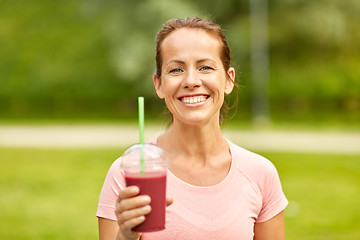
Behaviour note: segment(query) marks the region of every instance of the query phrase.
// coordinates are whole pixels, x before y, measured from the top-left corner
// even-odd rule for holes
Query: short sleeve
[[[97,212],[96,216],[109,219],[116,221],[115,209],[116,201],[118,197],[120,189],[123,189],[125,186],[125,182],[123,174],[120,168],[120,164],[121,158],[119,158],[112,164],[108,172],[106,177],[100,194]]]
[[[268,162],[268,166],[264,172],[262,173],[266,175],[262,178],[263,180],[259,187],[262,195],[262,207],[257,219],[256,222],[263,222],[269,220],[278,214],[288,206],[288,202],[283,192],[279,176],[277,171],[274,165],[270,162]]]

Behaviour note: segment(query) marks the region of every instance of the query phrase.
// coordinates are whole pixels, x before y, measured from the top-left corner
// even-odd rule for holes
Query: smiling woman
[[[203,21],[198,18],[189,18],[184,20],[180,19],[176,19],[168,21],[158,33],[157,36],[156,63],[156,72],[155,76],[161,79],[163,70],[162,68],[164,61],[164,57],[162,53],[164,48],[162,43],[176,30],[179,30],[183,28],[205,31],[209,37],[212,37],[212,41],[219,45],[217,51],[219,51],[218,57],[220,57],[221,63],[223,65],[223,69],[230,69],[231,57],[230,50],[227,43],[226,38],[223,32],[219,26],[211,22]],[[234,104],[230,107],[225,97],[220,113],[220,122],[221,124],[229,109],[234,107],[236,112],[237,105],[238,101],[237,94],[238,94],[237,85],[235,82],[235,77],[232,78],[234,89],[235,87],[236,96]],[[210,65],[206,65],[206,61],[213,61],[213,59],[204,58],[206,59],[199,59],[198,62],[200,68],[198,69],[207,72],[211,72],[211,70],[218,70]],[[188,39],[191,41],[190,44],[200,44],[199,39],[195,37],[196,38]],[[172,71],[178,73],[183,70],[180,68],[169,69]],[[185,64],[180,60],[173,60],[180,64]],[[184,49],[180,49],[181,52]]]
[[[158,96],[165,99],[166,104],[173,117],[173,121],[192,121],[198,124],[203,124],[210,121],[212,125],[219,125],[220,114],[219,110],[223,104],[224,98],[224,94],[230,94],[234,85],[235,71],[231,67],[226,71],[223,66],[222,60],[219,54],[219,50],[221,42],[214,36],[201,29],[181,28],[169,34],[162,42],[161,47],[163,50],[161,61],[163,66],[160,74],[154,74],[153,80]],[[203,99],[200,103],[199,99]]]
[[[256,154],[239,147],[223,137],[220,127],[220,112],[224,102],[224,97],[232,92],[235,84],[235,70],[230,65],[230,51],[220,27],[212,23],[195,18],[173,19],[166,23],[157,35],[157,49],[156,53],[157,71],[152,77],[157,95],[164,100],[168,109],[172,113],[173,124],[167,131],[150,142],[167,151],[169,159],[168,180],[167,184],[168,206],[166,213],[166,229],[160,232],[140,233],[132,231],[134,227],[142,223],[151,210],[150,203],[151,199],[147,196],[139,196],[139,187],[125,187],[124,177],[119,168],[121,158],[115,161],[108,173],[101,193],[98,210],[100,240],[117,239],[213,239],[280,240],[284,239],[284,218],[283,211],[287,204],[276,169],[270,161]]]

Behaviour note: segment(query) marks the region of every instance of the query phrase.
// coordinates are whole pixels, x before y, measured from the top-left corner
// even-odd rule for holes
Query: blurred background
[[[152,77],[155,67],[155,35],[165,21],[171,18],[199,16],[221,25],[228,39],[239,86],[239,106],[233,119],[227,122],[225,129],[230,139],[269,158],[277,166],[289,204],[287,216],[287,239],[360,239],[360,209],[357,201],[360,195],[360,0],[322,0],[312,1],[290,0],[230,0],[224,1],[206,0],[146,0],[136,1],[114,0],[16,0],[10,1],[0,0],[0,211],[3,217],[0,221],[0,239],[97,239],[97,228],[95,215],[97,200],[105,175],[110,165],[128,145],[120,139],[136,141],[137,96],[145,96],[146,123],[155,128],[147,136],[155,136],[162,130],[164,105],[153,92]],[[230,104],[235,101],[236,93],[229,97]],[[128,132],[129,125],[135,125],[133,132]],[[42,137],[43,141],[37,144],[37,138]],[[95,138],[97,142],[85,142]],[[109,139],[103,143],[98,139]]]
[[[228,39],[237,73],[237,80],[240,85],[238,111],[234,120],[248,123],[252,118],[251,101],[252,97],[251,42],[251,25],[255,32],[260,26],[251,24],[249,1],[229,0],[224,2],[212,0],[172,1],[157,0],[129,1],[114,0],[26,1],[0,1],[0,116],[2,120],[53,119],[118,120],[136,117],[136,102],[139,95],[145,96],[148,117],[158,115],[160,102],[154,93],[151,76],[154,71],[154,39],[163,22],[174,17],[198,16],[214,21],[223,27]],[[296,0],[275,0],[268,3],[268,38],[267,49],[269,66],[268,83],[263,91],[268,101],[270,118],[275,123],[285,122],[358,125],[360,118],[360,39],[359,22],[360,2],[355,0],[320,0],[307,2]],[[256,0],[264,5],[265,0]]]

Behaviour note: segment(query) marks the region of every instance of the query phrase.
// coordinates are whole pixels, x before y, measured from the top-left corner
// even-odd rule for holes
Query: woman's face
[[[235,75],[235,70],[231,68],[225,71],[220,56],[220,43],[218,39],[203,30],[199,29],[182,28],[174,31],[168,37],[163,40],[161,46],[163,62],[162,67],[161,79],[158,79],[155,74],[153,78],[157,94],[161,98],[165,98],[166,105],[173,115],[174,121],[180,121],[189,124],[202,124],[211,121],[219,121],[220,109],[224,100],[224,94],[230,94],[234,86],[233,82]]]

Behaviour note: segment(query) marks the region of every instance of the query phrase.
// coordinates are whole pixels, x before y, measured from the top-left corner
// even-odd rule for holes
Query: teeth
[[[194,97],[185,97],[181,98],[181,101],[188,104],[191,104],[203,102],[207,99],[206,98],[205,96],[198,96]]]

